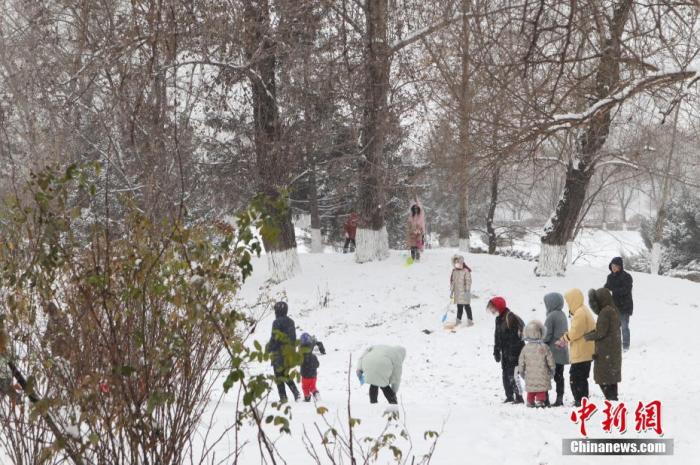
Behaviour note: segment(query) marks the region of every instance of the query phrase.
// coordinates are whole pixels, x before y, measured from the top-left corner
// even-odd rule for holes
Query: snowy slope
[[[466,260],[473,269],[473,306],[476,325],[453,334],[441,330],[440,318],[448,301],[449,260],[454,250],[437,248],[426,253],[423,262],[404,268],[404,256],[395,251],[385,262],[357,265],[350,254],[302,255],[303,274],[272,289],[280,295],[286,294],[298,329],[317,335],[325,344],[330,354],[320,357],[319,388],[331,418],[345,419],[348,356],[358,357],[365,346],[378,343],[404,345],[408,351],[399,398],[416,454],[425,453],[424,430],[442,430],[433,464],[492,463],[524,464],[601,463],[598,457],[561,457],[561,438],[578,438],[578,426],[569,421],[569,407],[538,410],[500,403],[503,397],[499,365],[492,359],[493,319],[484,309],[491,295],[504,295],[512,309],[526,320],[544,318],[543,294],[553,291],[563,292],[574,286],[586,290],[603,284],[607,271],[605,265],[594,268],[574,266],[565,278],[535,278],[532,263],[509,258],[471,255]],[[675,439],[675,457],[604,458],[605,463],[620,460],[629,463],[692,463],[700,453],[695,416],[700,389],[695,343],[700,325],[700,285],[684,280],[635,274],[635,314],[632,319],[632,350],[623,357],[623,382],[620,386],[621,399],[628,404],[628,437],[656,437],[634,433],[634,408],[638,400],[660,399],[664,406],[663,417],[664,437]],[[289,464],[311,463],[301,439],[304,428],[313,432],[313,422],[320,422],[312,404],[293,404],[292,436],[280,436],[276,444]],[[378,406],[369,406],[366,386],[362,387],[351,375],[352,415],[363,420],[357,432],[363,436],[376,434],[382,426],[382,396]],[[266,260],[257,260],[255,273],[243,289],[243,299],[254,302],[265,279]],[[601,429],[602,412],[598,412],[589,425],[589,437],[610,437]],[[242,463],[258,463],[255,444],[248,448],[249,457]],[[264,343],[272,320],[262,322],[259,337]],[[592,398],[602,406],[601,394],[591,377]],[[325,295],[330,299],[326,308],[319,305]],[[566,403],[572,402],[567,386]],[[222,427],[228,418],[218,418]],[[424,328],[435,332],[424,335]]]

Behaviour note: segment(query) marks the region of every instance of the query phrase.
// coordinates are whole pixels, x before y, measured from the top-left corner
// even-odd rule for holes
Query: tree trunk
[[[488,254],[495,254],[497,247],[497,237],[495,229],[493,226],[493,222],[498,201],[498,189],[500,172],[500,168],[497,164],[492,174],[490,190],[491,189],[490,195],[491,194],[488,212],[486,221],[486,225],[488,240]]]
[[[470,0],[462,0],[461,7],[463,12],[461,27],[461,66],[459,100],[459,140],[461,168],[459,184],[461,188],[459,203],[458,222],[459,250],[468,253],[470,249],[469,212],[469,196],[471,143],[470,138],[471,104],[470,73],[469,49],[470,43],[469,27],[467,14],[470,10]]]
[[[387,41],[388,7],[388,0],[367,0],[365,4],[367,35],[365,43],[365,74],[366,78],[362,136],[361,141],[362,151],[359,164],[360,177],[359,194],[359,206],[360,222],[356,238],[356,261],[360,263],[387,258],[389,254],[388,237],[385,225],[384,210],[385,203],[384,180],[384,147],[386,135],[388,104],[390,57]]]
[[[247,2],[245,7],[246,51],[249,61],[254,63],[252,75],[250,79],[253,106],[254,140],[258,178],[258,191],[268,197],[270,206],[267,212],[273,219],[279,229],[279,236],[274,240],[262,238],[267,253],[269,269],[272,281],[281,282],[299,273],[300,267],[297,252],[295,234],[291,216],[291,210],[287,208],[282,210],[272,206],[281,196],[287,167],[284,158],[276,90],[276,46],[269,31],[271,26],[268,0],[262,0],[258,2]]]
[[[677,135],[678,117],[680,109],[681,103],[679,102],[676,108],[674,118],[671,142],[665,168],[663,185],[654,230],[650,271],[654,276],[659,274],[663,248],[661,242],[663,238],[663,229],[667,216],[667,210],[666,205],[670,195],[670,174],[673,163],[673,158]]]
[[[311,253],[323,253],[323,247],[320,216],[318,201],[317,171],[315,156],[310,153],[311,161],[309,183],[310,216],[311,236]]]
[[[575,155],[569,164],[563,193],[554,212],[545,228],[541,241],[542,245],[538,265],[534,272],[539,276],[561,276],[565,274],[567,262],[566,245],[571,240],[585,200],[587,187],[595,170],[595,156],[604,144],[608,136],[611,122],[610,110],[599,114],[587,124],[577,142]],[[633,4],[633,0],[625,0],[616,6],[610,26],[609,37],[605,40],[602,56],[599,63],[595,79],[595,94],[599,101],[606,98],[619,84],[620,78],[621,38]]]

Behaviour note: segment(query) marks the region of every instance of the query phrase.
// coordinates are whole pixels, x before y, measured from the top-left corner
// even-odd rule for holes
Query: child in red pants
[[[520,374],[525,380],[527,395],[527,407],[544,407],[547,399],[547,393],[551,387],[551,379],[555,369],[555,364],[553,355],[548,345],[543,342],[544,332],[544,325],[540,322],[535,320],[528,323],[523,333],[526,344],[522,350],[519,357],[519,370]]]
[[[303,333],[300,338],[301,347],[304,358],[301,367],[301,384],[305,402],[310,402],[312,396],[317,400],[319,393],[316,386],[317,382],[317,371],[320,364],[317,357],[313,353],[314,347],[318,346],[321,353],[325,355],[325,349],[322,343],[315,340],[315,338],[307,333]]]

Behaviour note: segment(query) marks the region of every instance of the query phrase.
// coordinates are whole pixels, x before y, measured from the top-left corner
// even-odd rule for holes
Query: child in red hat
[[[522,337],[524,325],[523,320],[509,309],[504,298],[496,296],[489,300],[487,310],[495,315],[494,356],[495,361],[501,363],[503,384],[506,396],[504,403],[524,403],[515,378],[515,369],[518,365],[519,356],[524,344]]]

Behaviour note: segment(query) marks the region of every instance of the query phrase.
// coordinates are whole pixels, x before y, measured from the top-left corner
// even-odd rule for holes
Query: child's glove
[[[497,363],[500,363],[501,361],[501,355],[499,351],[494,351],[494,358]]]

